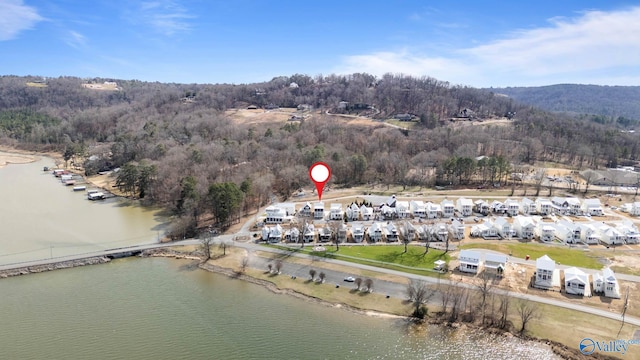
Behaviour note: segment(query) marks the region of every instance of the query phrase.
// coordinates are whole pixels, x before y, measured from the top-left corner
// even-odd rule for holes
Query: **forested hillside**
[[[331,186],[349,186],[362,184],[447,185],[505,182],[512,171],[517,172],[540,161],[560,162],[573,167],[613,165],[635,161],[640,154],[637,135],[621,132],[606,124],[578,121],[567,115],[549,113],[482,90],[455,86],[430,78],[416,78],[390,75],[378,78],[363,73],[347,76],[303,76],[279,77],[265,83],[234,85],[169,84],[107,79],[84,80],[70,77],[49,79],[44,83],[36,78],[5,76],[0,78],[0,142],[13,146],[35,149],[51,149],[63,152],[68,160],[82,162],[87,174],[120,167],[117,185],[127,194],[164,207],[180,217],[182,226],[190,230],[198,226],[203,214],[209,214],[222,226],[227,225],[242,212],[261,206],[274,194],[284,200],[302,186],[309,187],[308,166],[321,159],[332,167]],[[303,114],[297,121],[259,121],[261,114],[266,115],[280,107],[299,107]],[[409,131],[387,126],[381,121],[399,114],[410,113],[416,123]],[[239,122],[229,115],[228,109],[253,107],[257,121]],[[372,121],[354,123],[326,112],[368,115]],[[108,80],[117,84],[117,90],[99,90],[86,87],[87,82],[101,84]],[[488,158],[476,160],[481,154]]]
[[[593,117],[592,120],[604,123],[612,123],[621,126],[636,126],[640,120],[640,86],[605,86],[589,85],[561,84],[541,87],[514,87],[491,89],[497,93],[504,94],[520,102],[532,105],[550,111],[570,112],[579,114],[602,115],[602,117]]]

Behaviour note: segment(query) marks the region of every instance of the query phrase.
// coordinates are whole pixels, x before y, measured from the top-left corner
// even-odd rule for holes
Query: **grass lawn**
[[[296,251],[320,257],[336,259],[400,271],[415,274],[423,275],[427,272],[432,273],[435,260],[443,260],[449,262],[450,256],[439,250],[431,249],[424,255],[424,246],[409,246],[407,253],[404,253],[404,245],[387,245],[357,246],[341,245],[337,252],[335,247],[330,244],[325,245],[326,251],[314,252],[312,246],[307,246],[304,248],[290,248],[279,246],[274,246],[281,249]]]
[[[419,123],[416,121],[403,121],[392,119],[384,121],[386,122],[393,125],[401,127],[405,129],[411,129],[417,125]]]
[[[508,243],[502,244],[480,243],[464,244],[461,248],[465,249],[474,248],[478,248],[498,251],[519,258],[524,258],[528,255],[534,260],[546,254],[557,263],[564,265],[595,269],[601,269],[604,265],[598,259],[597,255],[578,249],[573,249],[569,248],[529,243]]]

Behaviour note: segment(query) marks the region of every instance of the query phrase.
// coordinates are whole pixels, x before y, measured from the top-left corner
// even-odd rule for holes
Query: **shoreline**
[[[301,300],[316,303],[331,308],[339,308],[360,315],[399,320],[412,321],[411,317],[355,307],[341,303],[335,303],[291,289],[282,289],[272,282],[262,279],[225,267],[210,263],[214,259],[203,263],[196,252],[184,253],[171,249],[163,249],[144,250],[140,257],[161,257],[182,260],[200,260],[198,267],[203,270],[262,286],[270,292],[294,297]],[[581,360],[586,357],[577,349],[571,348],[564,344],[551,340],[519,335],[506,330],[489,327],[483,327],[475,324],[458,321],[454,323],[450,323],[440,316],[429,315],[422,323],[415,323],[420,326],[431,325],[473,331],[482,331],[486,333],[508,337],[515,337],[525,341],[529,341],[548,346],[554,354],[565,360]],[[589,356],[590,359],[607,360],[618,359],[614,357],[595,353]]]
[[[63,261],[40,265],[34,265],[2,270],[0,270],[0,279],[18,276],[38,273],[84,266],[104,264],[111,262],[111,259],[107,257],[91,257],[83,259]]]

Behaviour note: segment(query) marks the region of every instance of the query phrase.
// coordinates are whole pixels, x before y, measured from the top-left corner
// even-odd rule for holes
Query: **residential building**
[[[413,217],[418,218],[425,218],[426,216],[426,207],[424,202],[423,201],[415,200],[411,200],[409,204],[410,210]]]
[[[536,260],[536,269],[534,281],[534,286],[540,288],[549,288],[553,287],[553,283],[554,273],[556,270],[556,266],[555,262],[551,258],[546,255],[544,255]]]
[[[452,238],[456,240],[460,240],[464,239],[465,235],[465,227],[463,223],[457,220],[453,220],[450,225],[449,227],[449,231],[451,235]]]
[[[374,211],[372,207],[368,207],[364,205],[361,205],[360,210],[360,215],[363,221],[368,221],[373,220],[374,216]]]
[[[464,198],[459,198],[457,201],[457,209],[460,213],[462,217],[463,215],[464,217],[473,215],[472,214],[473,207],[473,203],[470,199]]]
[[[603,293],[605,297],[614,298],[620,298],[619,284],[613,271],[609,268],[605,267],[602,272],[594,275],[594,292],[599,293]]]
[[[351,205],[347,207],[346,211],[347,219],[351,221],[356,221],[360,219],[360,208],[357,204],[353,203]]]
[[[347,225],[343,222],[339,225],[337,235],[336,233],[337,241],[340,243],[346,242],[347,240]]]
[[[536,207],[536,205],[534,201],[525,197],[521,200],[520,204],[520,208],[523,215],[531,215],[536,213],[537,212]]]
[[[313,215],[314,219],[324,219],[324,203],[322,202],[316,202],[313,207]]]
[[[536,208],[536,212],[540,215],[544,216],[549,215],[552,213],[553,209],[552,204],[550,200],[545,198],[537,198],[535,202]]]
[[[355,243],[360,243],[364,240],[365,234],[365,228],[363,224],[353,224],[352,227],[352,238]]]
[[[387,222],[383,229],[384,237],[385,237],[387,242],[397,242],[399,239],[399,233],[398,229],[394,223],[392,222]]]
[[[507,256],[503,254],[493,253],[485,253],[485,260],[484,265],[485,271],[489,271],[489,272],[497,275],[502,276],[506,267]]]
[[[372,242],[376,243],[381,241],[383,237],[383,235],[382,224],[378,222],[374,222],[369,228],[367,231],[368,237],[370,242]]]
[[[461,250],[459,256],[459,263],[460,261],[459,270],[462,272],[472,273],[474,274],[478,273],[481,265],[481,257],[479,252],[471,250]]]
[[[318,229],[318,241],[321,242],[325,243],[331,241],[331,237],[332,233],[331,229],[327,226]]]
[[[595,198],[596,199],[585,199],[582,204],[582,209],[583,213],[588,214],[592,216],[603,216],[604,214],[601,204],[599,199]]]
[[[312,207],[311,203],[307,202],[306,202],[300,210],[299,213],[302,216],[306,217],[310,217],[312,214],[313,207]]]
[[[397,218],[402,219],[408,218],[410,214],[409,206],[409,202],[407,201],[396,201],[396,205],[395,209]]]
[[[514,229],[513,231],[512,224],[504,217],[497,217],[493,222],[493,226],[498,235],[503,239],[513,239],[517,235]]]
[[[565,280],[565,292],[569,294],[588,296],[591,296],[590,284],[588,275],[576,267],[572,267],[564,270]]]
[[[425,205],[426,209],[426,213],[427,219],[434,219],[439,217],[442,212],[441,207],[440,205],[432,203],[433,202],[427,202]]]
[[[316,233],[314,225],[311,223],[307,223],[303,228],[303,242],[308,243],[314,242],[316,238]]]
[[[344,212],[342,206],[342,204],[338,203],[332,203],[330,206],[330,220],[343,220],[344,218]]]
[[[454,216],[455,212],[455,208],[454,204],[452,200],[444,199],[440,204],[442,212],[442,216],[445,218],[450,218]]]
[[[287,215],[285,209],[279,207],[273,206],[269,206],[265,209],[266,215],[265,223],[268,224],[279,224],[283,223],[285,218]]]
[[[528,216],[518,216],[514,218],[512,225],[513,229],[516,233],[516,237],[523,239],[533,239],[535,232],[535,226],[532,218]]]
[[[511,199],[507,199],[504,203],[505,208],[506,206],[506,212],[509,216],[513,217],[518,215],[520,211],[520,204],[517,200],[513,199],[509,198]]]
[[[553,223],[549,223],[541,221],[537,223],[536,230],[536,234],[538,237],[540,241],[547,242],[552,242],[555,237],[555,227]]]

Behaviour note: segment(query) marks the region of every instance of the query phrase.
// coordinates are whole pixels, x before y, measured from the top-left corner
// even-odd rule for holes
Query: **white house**
[[[483,200],[476,200],[474,203],[474,207],[475,211],[485,216],[489,214],[490,210],[490,204]]]
[[[461,272],[474,273],[478,273],[479,269],[481,265],[481,257],[479,252],[471,250],[461,250],[459,256],[460,266],[459,264],[459,269]]]
[[[506,267],[507,256],[503,254],[491,253],[485,253],[485,260],[484,265],[485,271],[490,271],[498,275],[503,275]]]
[[[376,243],[381,241],[383,237],[383,235],[382,224],[378,222],[374,222],[368,229],[367,231],[368,237],[370,242],[372,242]]]
[[[303,231],[303,242],[307,243],[314,242],[316,237],[316,233],[314,225],[310,223],[309,223],[304,226]]]
[[[271,243],[278,243],[282,241],[284,233],[282,227],[279,225],[281,224],[277,224],[273,226],[265,226],[263,229],[262,235],[263,239],[267,241]],[[265,227],[266,229],[266,240],[265,237]]]
[[[287,242],[294,242],[296,243],[300,241],[300,232],[297,227],[292,227],[291,229],[287,230],[285,230],[284,235],[284,240]]]
[[[535,202],[536,208],[537,213],[542,216],[549,215],[551,214],[553,209],[552,204],[550,200],[545,198],[537,198]]]
[[[604,213],[599,199],[595,198],[597,199],[585,199],[582,204],[582,211],[586,214],[588,214],[592,216],[600,216],[604,215]]]
[[[409,217],[410,213],[409,206],[409,202],[407,201],[398,201],[397,200],[395,209],[396,213],[396,216],[400,219],[404,219]]]
[[[502,202],[495,200],[490,204],[491,211],[494,213],[499,214],[504,214],[506,213],[507,209],[506,205]]]
[[[399,233],[398,229],[394,223],[393,222],[389,222],[384,226],[383,230],[384,236],[385,237],[387,242],[397,242],[399,239]]]
[[[374,211],[372,207],[368,207],[363,204],[360,208],[360,215],[363,221],[368,221],[373,219],[374,217]]]
[[[330,206],[330,220],[343,220],[344,218],[344,212],[342,208],[342,204],[338,203],[332,203]]]
[[[415,218],[425,218],[426,216],[426,209],[425,205],[423,201],[415,200],[411,200],[410,203],[409,207],[412,214]]]
[[[611,298],[620,298],[619,284],[618,283],[614,273],[609,267],[605,267],[602,273],[598,273],[594,275],[594,292],[599,293],[604,293],[604,296]]]
[[[380,212],[383,218],[388,220],[393,218],[396,217],[396,209],[395,207],[391,207],[385,204],[380,207]]]
[[[548,223],[541,221],[537,224],[536,228],[536,235],[538,236],[539,240],[545,242],[549,242],[553,240],[555,236],[555,227],[552,223]]]
[[[433,202],[427,202],[425,205],[426,211],[426,215],[427,219],[434,219],[439,217],[440,213],[442,213],[442,211],[440,205],[432,203]]]
[[[323,219],[324,217],[324,203],[322,202],[316,202],[313,206],[313,215],[314,219]]]
[[[265,223],[268,224],[279,224],[283,223],[285,218],[286,218],[287,214],[286,210],[282,208],[274,206],[269,206],[265,209],[266,215]]]
[[[634,216],[640,216],[640,202],[635,202],[631,204],[631,205],[629,213]]]
[[[416,227],[410,222],[409,221],[405,221],[402,228],[402,235],[404,240],[408,242],[410,242],[414,241],[416,237],[417,231]]]
[[[598,244],[601,239],[598,229],[595,223],[580,223],[579,225],[581,229],[581,241],[587,244],[591,245]]]
[[[364,239],[365,233],[365,229],[363,224],[353,224],[352,227],[352,237],[353,241],[357,243],[361,243]]]
[[[419,226],[416,228],[417,232],[418,240],[421,241],[425,241],[429,240],[430,233],[431,229],[430,225],[424,224],[426,225]]]
[[[327,242],[331,241],[331,237],[332,233],[331,229],[327,226],[318,229],[318,241],[323,242]]]
[[[536,260],[536,270],[535,275],[534,286],[540,288],[549,288],[553,287],[554,283],[554,274],[556,266],[555,261],[554,261],[546,255],[544,255]]]
[[[492,222],[499,236],[504,239],[510,239],[514,238],[518,234],[513,230],[512,226],[505,217],[498,217]]]
[[[506,206],[506,213],[510,216],[512,217],[517,216],[520,211],[520,204],[517,200],[513,199],[509,198],[511,199],[507,199],[504,203],[505,208]]]
[[[512,225],[517,237],[524,239],[533,239],[535,232],[535,226],[532,218],[528,216],[518,216],[514,218]]]
[[[299,212],[299,213],[301,216],[310,217],[313,209],[311,203],[307,202],[302,206],[302,207]]]
[[[447,240],[449,233],[447,226],[443,223],[436,223],[431,229],[432,231],[435,235],[435,240],[443,242],[447,241]]]
[[[457,201],[457,209],[463,217],[464,216],[470,216],[472,215],[473,203],[470,199],[464,198],[459,198]]]
[[[564,215],[569,213],[569,204],[564,197],[558,197],[556,196],[551,199],[553,211],[553,213],[557,214],[561,214]]]
[[[351,205],[347,207],[346,211],[347,219],[351,221],[356,221],[360,219],[360,208],[357,204],[353,203]]]
[[[561,241],[567,244],[575,244],[581,241],[581,228],[579,225],[567,220],[560,220],[555,223],[555,237]]]
[[[465,227],[463,223],[457,220],[453,220],[450,225],[449,227],[449,231],[453,239],[457,240],[461,240],[464,239],[465,235]]]
[[[484,220],[481,224],[475,225],[471,228],[471,235],[477,237],[481,237],[485,239],[498,239],[499,237],[498,232],[498,228],[494,224],[494,223],[489,220]]]
[[[620,245],[624,244],[626,236],[617,229],[605,224],[601,224],[598,228],[599,233],[601,242],[606,245]]]
[[[636,225],[629,221],[625,221],[625,222],[617,224],[616,227],[625,237],[625,242],[628,244],[638,244],[640,241],[640,233]]]
[[[347,225],[343,222],[339,225],[338,230],[338,231],[336,235],[337,236],[337,240],[339,243],[346,242],[347,240]]]
[[[591,292],[589,278],[588,274],[575,267],[572,267],[564,270],[565,282],[565,292],[569,294],[588,296],[591,296]]]
[[[580,199],[573,197],[568,197],[567,196],[566,201],[568,203],[569,209],[569,214],[574,215],[581,215],[582,213],[582,204],[580,200]]]
[[[445,199],[443,200],[442,200],[440,204],[442,212],[444,218],[449,218],[453,217],[455,212],[455,208],[454,204],[452,200]]]
[[[534,201],[525,197],[521,200],[520,204],[520,208],[522,212],[522,214],[527,215],[531,215],[536,213],[536,206]]]

